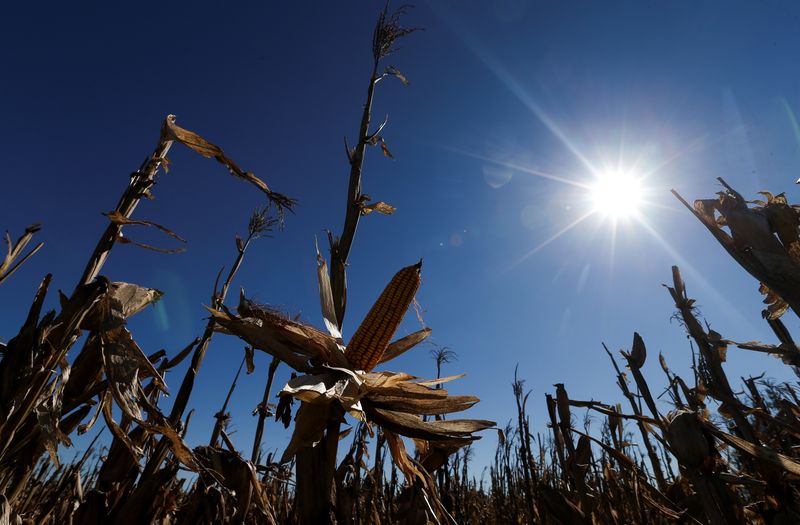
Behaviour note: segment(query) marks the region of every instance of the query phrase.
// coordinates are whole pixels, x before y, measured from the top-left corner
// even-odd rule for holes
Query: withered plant
[[[443,376],[442,369],[454,356],[447,347],[435,346],[436,379],[426,380],[384,368],[390,361],[429,338],[429,327],[392,341],[421,283],[421,261],[398,270],[345,344],[342,336],[347,302],[346,269],[360,218],[373,212],[392,214],[395,208],[382,201],[373,202],[362,191],[363,160],[370,145],[392,158],[383,136],[388,120],[373,129],[371,118],[376,85],[392,76],[408,84],[400,70],[383,64],[401,38],[415,31],[400,24],[408,8],[382,9],[373,34],[371,72],[356,144],[345,148],[350,169],[342,234],[330,234],[327,260],[317,248],[317,277],[324,330],[241,296],[234,313],[224,300],[252,242],[278,228],[295,203],[234,163],[219,147],[176,125],[174,115],[164,121],[156,148],[132,175],[73,292],[60,295],[58,309],[42,313],[52,276],[43,277],[19,332],[0,347],[0,524],[223,524],[344,523],[689,524],[800,524],[800,401],[796,383],[777,383],[761,376],[732,380],[725,372],[728,351],[748,350],[775,356],[800,373],[800,351],[781,317],[791,311],[800,316],[800,207],[789,204],[785,195],[762,192],[763,199],[747,201],[725,182],[717,198],[683,202],[736,262],[757,279],[766,305],[763,316],[775,335],[776,343],[730,341],[701,318],[676,266],[666,287],[691,347],[692,378],[682,378],[660,353],[657,363],[667,382],[661,389],[648,382],[646,337],[634,332],[631,346],[617,355],[602,345],[611,360],[609,379],[620,388],[620,401],[574,400],[563,382],[544,396],[546,419],[539,432],[529,413],[532,392],[515,370],[510,387],[516,415],[500,429],[491,421],[448,418],[478,402],[475,396],[451,396],[443,385],[461,376]],[[176,142],[218,162],[265,193],[267,206],[251,214],[246,235],[236,237],[233,264],[216,278],[207,307],[210,314],[203,333],[180,351],[147,353],[136,344],[126,320],[163,296],[159,290],[103,277],[101,271],[114,246],[124,243],[169,252],[122,236],[136,226],[154,227],[180,243],[182,238],[167,228],[132,216],[143,198],[150,198],[157,174],[168,167],[167,153]],[[247,344],[240,367],[219,409],[209,442],[192,447],[185,440],[194,385],[215,333],[237,336]],[[228,434],[229,408],[241,367],[252,373],[256,348],[271,355],[249,460],[244,458]],[[33,224],[14,242],[6,235],[7,252],[0,264],[0,285],[43,246],[28,247],[39,227]],[[474,472],[471,445],[479,431],[495,427],[498,443],[492,463],[481,473]],[[290,443],[279,458],[262,454],[267,419],[273,416],[293,431]],[[192,357],[168,413],[161,409],[167,372]],[[89,432],[103,418],[90,447],[61,462],[72,437]],[[274,376],[281,362],[294,370],[272,404]],[[353,436],[341,461],[337,464],[339,442]],[[348,413],[356,424],[343,431]],[[388,278],[395,267],[380,270]]]
[[[352,149],[345,143],[350,172],[343,230],[340,236],[329,235],[330,265],[317,250],[319,291],[322,311],[327,333],[242,299],[235,316],[226,310],[211,309],[214,319],[227,331],[288,364],[302,375],[290,381],[280,394],[300,399],[292,439],[280,462],[287,462],[296,457],[296,512],[299,523],[316,524],[336,520],[334,482],[338,445],[344,413],[349,413],[366,424],[370,434],[372,425],[379,427],[397,466],[420,494],[421,515],[448,519],[447,513],[438,498],[430,472],[441,465],[425,468],[407,455],[401,436],[417,438],[419,447],[428,453],[427,441],[445,443],[450,453],[477,438],[475,432],[493,426],[494,422],[469,420],[427,422],[422,417],[464,410],[479,400],[470,396],[448,396],[446,390],[429,388],[453,378],[421,381],[406,373],[372,372],[374,367],[408,350],[429,336],[430,330],[424,329],[389,344],[420,284],[421,263],[403,268],[393,278],[346,345],[342,342],[342,330],[346,309],[346,267],[360,217],[374,212],[392,214],[396,208],[384,202],[369,203],[370,198],[362,192],[362,172],[367,146],[380,146],[384,156],[393,158],[382,135],[389,117],[374,130],[370,128],[373,101],[377,84],[388,77],[396,77],[407,85],[407,78],[391,65],[380,72],[381,62],[394,51],[398,40],[417,30],[401,26],[401,18],[408,10],[404,5],[391,13],[387,5],[379,15],[373,35],[372,67],[356,145]]]

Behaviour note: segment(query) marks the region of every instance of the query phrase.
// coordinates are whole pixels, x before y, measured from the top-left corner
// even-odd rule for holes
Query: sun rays
[[[629,172],[616,170],[601,173],[591,188],[590,195],[593,206],[593,211],[605,217],[616,219],[623,219],[634,216],[639,213],[643,198],[641,182],[635,175]]]

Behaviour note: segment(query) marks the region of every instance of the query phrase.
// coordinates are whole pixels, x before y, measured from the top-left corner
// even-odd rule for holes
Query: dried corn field
[[[779,358],[800,377],[800,351],[781,317],[800,314],[800,207],[789,204],[784,195],[763,192],[761,200],[748,201],[722,179],[719,196],[690,203],[674,194],[742,268],[752,276],[766,306],[763,315],[779,344],[729,341],[700,316],[677,266],[666,289],[691,346],[679,365],[692,362],[692,377],[678,376],[663,355],[657,356],[664,382],[650,385],[641,371],[649,359],[645,338],[634,332],[630,348],[617,354],[608,349],[608,378],[619,386],[618,400],[571,399],[568,376],[541,399],[515,372],[506,399],[516,407],[516,418],[507,424],[456,415],[480,402],[474,395],[452,395],[446,387],[461,376],[443,376],[442,369],[454,356],[445,346],[435,348],[436,376],[428,379],[392,369],[389,362],[428,340],[430,327],[397,338],[397,330],[415,300],[425,265],[412,256],[386,271],[396,272],[369,310],[347,343],[342,338],[348,291],[348,261],[360,220],[372,214],[393,214],[393,205],[371,199],[361,189],[365,155],[372,149],[393,159],[383,135],[389,117],[377,126],[371,121],[374,96],[384,81],[409,82],[398,69],[385,63],[401,39],[417,31],[402,24],[407,7],[381,11],[373,33],[371,73],[354,145],[345,144],[349,174],[343,222],[338,234],[329,233],[327,254],[316,246],[316,282],[324,326],[318,327],[240,294],[234,307],[228,292],[253,243],[280,231],[298,210],[297,202],[228,157],[221,147],[180,126],[171,114],[162,123],[155,149],[131,175],[72,292],[59,294],[59,308],[43,311],[53,276],[45,275],[27,305],[23,326],[0,341],[0,524],[318,524],[463,523],[620,524],[624,523],[777,524],[800,522],[800,401],[795,385],[752,376],[739,383],[725,374],[727,350],[765,353],[764,359]],[[204,330],[182,351],[144,353],[128,328],[128,319],[162,298],[159,290],[104,277],[102,268],[119,243],[168,252],[122,235],[132,226],[150,227],[180,242],[182,238],[164,226],[134,216],[140,203],[153,197],[157,176],[180,176],[181,167],[168,162],[169,150],[182,146],[221,164],[220,168],[264,194],[264,207],[252,211],[244,237],[236,236],[228,272],[218,276],[210,302],[195,315],[207,318]],[[224,399],[207,443],[193,443],[186,437],[197,378],[208,371],[201,365],[218,338],[233,338],[246,344],[239,371],[253,372],[255,351],[269,355],[262,399],[253,401],[257,423],[250,451],[241,451],[231,438],[227,411],[237,379]],[[0,287],[45,246],[35,240],[41,226],[32,225],[16,240],[7,235],[7,253],[0,265]],[[280,456],[262,452],[269,422],[291,429],[291,440]],[[481,438],[498,442],[490,466],[480,473],[474,469],[472,443]],[[70,461],[61,461],[76,436],[94,432],[97,438]],[[530,403],[544,403],[547,421],[531,421]],[[292,378],[284,384],[274,383],[280,365],[292,369]],[[165,376],[181,364],[189,366],[181,379]],[[594,424],[576,424],[587,411],[594,415]],[[165,409],[164,394],[173,396]]]

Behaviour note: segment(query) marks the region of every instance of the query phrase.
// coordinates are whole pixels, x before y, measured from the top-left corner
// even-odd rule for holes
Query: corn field
[[[515,371],[507,399],[516,406],[516,419],[501,428],[496,422],[455,417],[480,401],[473,395],[451,395],[444,386],[461,376],[442,376],[442,368],[453,356],[445,347],[434,352],[437,376],[429,379],[387,370],[386,363],[427,340],[430,328],[393,339],[421,284],[424,264],[412,255],[387,272],[396,272],[377,299],[348,342],[341,338],[347,306],[347,262],[360,220],[372,214],[393,214],[394,206],[370,199],[362,190],[364,158],[372,148],[392,157],[383,135],[388,122],[372,123],[373,100],[382,82],[409,80],[396,67],[384,65],[399,41],[417,31],[401,23],[408,7],[381,11],[372,36],[372,66],[356,141],[345,145],[349,173],[342,230],[329,234],[327,256],[317,246],[317,281],[324,327],[316,327],[240,294],[236,307],[227,302],[229,289],[253,242],[279,231],[298,209],[295,201],[229,158],[219,146],[180,126],[171,114],[162,123],[155,149],[131,175],[71,294],[61,293],[58,310],[42,311],[52,277],[43,276],[18,333],[5,335],[0,344],[0,524],[320,524],[459,523],[570,524],[779,524],[800,523],[800,400],[795,386],[750,376],[740,385],[725,376],[726,351],[731,347],[776,356],[800,376],[800,351],[780,317],[800,314],[800,207],[789,204],[783,194],[762,193],[763,199],[748,201],[720,178],[723,190],[717,197],[690,202],[673,192],[730,256],[753,277],[766,306],[763,315],[780,344],[730,341],[700,318],[678,267],[673,267],[666,290],[691,344],[692,378],[676,375],[663,355],[658,356],[664,384],[650,386],[641,372],[648,358],[645,338],[634,332],[631,347],[618,355],[606,349],[622,401],[572,400],[564,383],[543,397],[548,421],[532,423],[528,406],[534,400]],[[169,149],[182,145],[211,160],[264,195],[265,204],[250,215],[246,237],[236,236],[229,273],[218,276],[210,303],[197,317],[207,316],[206,328],[181,352],[145,354],[127,327],[128,319],[162,297],[158,290],[103,277],[103,267],[118,243],[165,251],[122,236],[126,226],[148,226],[180,241],[169,228],[134,216],[140,202],[152,198],[156,176],[180,176],[180,166],[169,165]],[[256,349],[271,356],[250,453],[238,450],[229,436],[226,412],[236,381],[223,401],[207,444],[191,444],[185,439],[192,413],[187,410],[205,356],[219,337],[236,337],[247,345],[241,362],[251,372]],[[0,265],[0,286],[44,246],[34,241],[41,226],[32,224],[15,240],[6,235],[7,253]],[[291,440],[281,456],[261,454],[267,422],[272,419],[293,430]],[[472,443],[481,437],[498,441],[489,469],[478,475],[472,466]],[[59,459],[75,437],[104,428],[111,441],[94,441],[67,463]],[[188,361],[188,368],[178,386],[166,384],[165,373]],[[292,378],[284,385],[272,384],[280,365],[293,369]],[[601,423],[576,425],[578,410],[593,412]],[[168,390],[174,397],[168,410],[159,405]],[[667,392],[666,404],[653,393]],[[343,431],[347,417],[356,424]]]

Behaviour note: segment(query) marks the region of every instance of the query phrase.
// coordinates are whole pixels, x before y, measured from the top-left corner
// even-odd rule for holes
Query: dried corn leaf
[[[432,331],[429,327],[424,329],[417,331],[389,344],[379,362],[382,363],[389,361],[399,356],[417,345],[429,337]]]
[[[738,450],[765,462],[769,463],[778,467],[795,477],[800,477],[800,462],[773,449],[759,444],[755,444],[736,436],[729,434],[718,429],[713,425],[709,423],[704,423],[704,427],[716,437],[728,445]]]
[[[462,411],[471,407],[480,400],[473,396],[449,396],[444,398],[432,399],[410,399],[398,396],[384,396],[379,394],[371,393],[369,396],[369,405],[388,410],[413,414],[424,415],[435,415],[451,413]]]
[[[261,189],[266,192],[270,191],[266,184],[255,177],[250,173],[245,172],[226,156],[220,147],[209,142],[200,136],[175,124],[176,119],[174,115],[169,115],[165,121],[162,129],[162,133],[165,138],[179,142],[207,158],[214,158],[226,166],[233,175],[242,178],[251,182]]]
[[[107,426],[115,438],[121,441],[136,459],[141,457],[143,453],[141,448],[130,440],[127,433],[114,421],[111,409],[111,395],[109,394],[103,396],[101,403],[102,412]]]
[[[367,205],[361,205],[360,210],[361,215],[367,216],[373,212],[377,212],[384,215],[391,215],[396,211],[396,207],[381,201]]]
[[[336,315],[329,273],[326,261],[320,252],[319,247],[315,238],[315,243],[317,258],[317,271],[321,308],[324,322],[329,333],[338,340],[342,340],[342,336],[339,326],[339,322]]]
[[[796,311],[800,309],[800,265],[795,255],[796,249],[785,246],[773,233],[774,229],[768,218],[768,213],[765,208],[748,208],[746,201],[720,178],[719,180],[727,188],[717,199],[697,200],[692,208],[676,191],[672,192],[704,225],[736,261],[749,273],[776,293]],[[799,245],[792,240],[796,234],[784,232],[784,236],[793,248]],[[724,225],[730,229],[730,235],[723,229]],[[775,224],[783,228],[785,223]],[[716,213],[721,214],[717,220]],[[796,219],[790,218],[789,223]]]
[[[563,523],[582,523],[586,520],[586,516],[580,508],[566,497],[564,493],[556,490],[545,485],[540,488],[542,499],[549,511],[553,514]]]
[[[742,349],[771,354],[781,359],[786,364],[796,366],[800,365],[800,349],[793,345],[792,346],[785,344],[777,345],[765,344],[757,342],[749,342],[745,343],[738,343],[737,346]]]
[[[153,434],[160,434],[164,436],[175,458],[182,464],[194,472],[203,472],[210,475],[219,481],[218,477],[215,473],[207,471],[199,462],[192,451],[183,440],[181,435],[159,409],[148,401],[140,386],[137,388],[139,396],[138,399],[140,405],[144,409],[148,416],[147,420],[137,419],[133,420],[144,429]]]
[[[385,438],[394,462],[405,476],[408,481],[412,482],[417,479],[424,483],[426,478],[416,466],[413,461],[406,452],[405,446],[399,436],[390,430],[383,429],[383,434]]]
[[[60,464],[57,452],[59,439],[58,435],[59,431],[57,425],[57,420],[54,416],[52,409],[43,404],[35,409],[38,427],[40,434],[39,443],[43,445],[54,465],[59,468]]]
[[[23,522],[22,518],[15,512],[5,495],[0,494],[0,525],[21,525]]]
[[[570,431],[583,437],[584,436],[588,438],[593,442],[598,445],[606,452],[617,461],[620,467],[633,470],[638,472],[638,468],[635,462],[623,452],[612,447],[602,441],[596,439],[587,434],[585,434],[576,429],[572,428]]]
[[[14,263],[21,255],[25,248],[32,238],[34,233],[40,231],[40,224],[34,224],[26,228],[24,233],[12,244],[11,238],[6,231],[5,240],[7,247],[7,252],[0,266],[0,283],[7,279],[13,273],[26,261],[31,257],[42,247],[44,243],[39,243],[18,261]]]
[[[118,352],[120,357],[119,364],[125,366],[133,366],[146,372],[147,376],[152,377],[159,389],[166,391],[167,387],[161,375],[155,368],[151,362],[134,341],[130,333],[125,327],[121,326],[113,330],[109,330],[101,334],[101,340],[104,345],[112,345],[115,352]],[[106,372],[109,373],[109,368],[106,368]]]
[[[91,411],[91,406],[87,404],[82,406],[61,419],[58,424],[58,428],[60,431],[59,437],[66,446],[73,446],[69,437],[79,424]],[[62,415],[64,412],[63,407],[62,405],[61,411]]]
[[[105,340],[101,343],[101,352],[103,364],[111,391],[115,401],[125,415],[139,421],[142,417],[138,401],[137,387],[139,383],[139,367],[137,361],[131,357],[125,345]]]
[[[762,480],[741,474],[737,475],[726,472],[717,472],[714,476],[729,484],[742,485],[766,486],[766,482]]]
[[[569,426],[571,421],[570,402],[568,395],[562,383],[556,383],[556,406],[559,419],[561,424]]]
[[[299,351],[319,360],[323,363],[335,361],[335,355],[341,354],[339,345],[335,339],[328,334],[310,325],[290,319],[276,311],[260,305],[246,299],[242,294],[237,311],[241,317],[254,318],[259,320],[265,329],[273,329],[276,336],[290,344]]]
[[[121,234],[116,238],[116,242],[120,244],[132,244],[136,246],[144,249],[161,253],[171,254],[172,253],[183,253],[187,250],[183,248],[169,249],[161,248],[151,245],[132,240],[123,236]]]
[[[107,330],[126,323],[126,319],[159,300],[163,296],[162,292],[156,289],[142,287],[134,284],[122,282],[110,282],[107,291],[82,322],[81,328],[91,330]]]
[[[253,184],[264,192],[268,197],[278,208],[281,213],[285,209],[291,209],[296,201],[271,190],[264,181],[260,179],[250,172],[245,172],[231,159],[226,156],[220,147],[209,142],[194,132],[182,128],[175,124],[176,119],[175,115],[169,115],[165,120],[162,126],[162,139],[173,140],[181,143],[207,158],[214,158],[227,167],[230,173]]]
[[[430,380],[416,381],[415,384],[423,386],[435,386],[441,384],[459,379],[465,377],[465,374],[454,375]]]
[[[382,152],[385,157],[392,159],[394,159],[393,155],[388,148],[388,147],[383,139],[381,139],[380,143],[380,147]]]
[[[463,447],[470,443],[460,440],[430,442],[416,439],[413,440],[419,454],[418,458],[419,462],[427,472],[432,473],[446,464],[449,457]]]
[[[338,440],[341,441],[351,434],[353,429],[353,427],[349,427],[339,433],[339,435]]]
[[[296,398],[307,403],[328,403],[335,399],[340,401],[345,408],[355,404],[367,392],[360,389],[361,380],[340,370],[325,368],[326,372],[317,374],[306,374],[290,380],[281,391],[281,395],[291,395]]]
[[[112,211],[104,214],[113,223],[120,226],[127,225],[140,225],[153,227],[159,230],[181,242],[186,243],[187,241],[172,231],[165,227],[152,221],[131,219],[116,211]]]
[[[467,420],[447,420],[433,421],[429,422],[435,427],[444,432],[450,433],[454,435],[465,435],[470,434],[491,428],[497,426],[496,422],[487,420],[479,420],[469,419]]]
[[[246,344],[245,349],[245,354],[246,370],[248,375],[253,373],[255,369],[254,358],[254,350],[252,346]]]
[[[657,502],[651,494],[655,489],[645,490],[640,493],[643,499],[648,505],[656,510],[666,518],[677,522],[679,520],[684,517],[685,511],[683,510],[674,510]]]
[[[92,416],[89,421],[83,424],[79,425],[77,431],[78,435],[82,435],[88,432],[94,425],[98,419],[101,413],[103,407],[102,403],[98,403],[95,412]]]
[[[257,476],[256,470],[252,463],[245,461],[245,463],[249,476],[252,489],[258,503],[258,509],[263,515],[266,518],[269,525],[278,525],[275,516],[275,511],[268,498]]]
[[[759,293],[765,296],[763,303],[767,305],[766,313],[765,317],[770,320],[775,320],[780,318],[789,308],[789,304],[783,300],[780,296],[771,290],[761,282],[759,288]]]
[[[385,68],[384,73],[388,75],[394,76],[400,80],[404,85],[408,86],[409,82],[407,78],[397,69],[393,66],[389,66]]]
[[[625,414],[616,409],[595,401],[585,401],[569,399],[567,405],[582,408],[588,408],[611,417],[636,420],[645,424],[646,425],[654,425],[659,426],[659,421],[649,417],[635,414]]]
[[[468,441],[479,439],[479,436],[473,436],[472,433],[496,426],[495,422],[480,420],[423,421],[419,416],[387,410],[368,405],[365,400],[364,408],[370,418],[384,428],[405,436],[431,441],[448,440],[464,440]]]
[[[646,358],[646,348],[642,338],[637,332],[634,332],[632,350],[630,354],[624,354],[627,359],[630,366],[639,369],[644,365]]]
[[[128,318],[161,299],[163,292],[153,288],[146,288],[134,284],[122,282],[112,282],[108,294],[121,304],[121,312],[124,317]]]
[[[167,362],[168,363],[162,365],[162,370],[169,370],[173,368],[182,362],[193,350],[200,342],[200,338],[198,337],[191,342],[174,357]]]
[[[311,446],[315,446],[322,438],[330,413],[330,403],[313,404],[309,403],[302,403],[296,414],[295,421],[295,428],[290,441],[280,460],[280,464],[289,462],[299,449]]]
[[[318,353],[313,351],[315,345],[297,345],[288,340],[283,321],[273,323],[254,318],[243,318],[232,315],[225,309],[221,311],[206,307],[217,323],[226,329],[228,333],[235,335],[254,347],[280,359],[296,370],[303,372],[309,371],[311,367],[308,363],[308,359],[312,357],[320,357]]]
[[[798,238],[798,228],[800,225],[800,215],[797,210],[788,205],[784,193],[776,196],[769,196],[767,204],[762,207],[763,212],[767,219],[771,228],[777,235],[789,255],[793,258],[795,262],[800,262],[800,238]]]
[[[591,440],[586,436],[579,436],[578,443],[574,455],[570,457],[570,461],[577,467],[583,469],[587,468],[591,460],[592,455],[591,446]]]
[[[369,388],[373,389],[386,388],[394,386],[412,379],[416,379],[416,377],[406,373],[400,373],[385,371],[381,372],[368,372],[358,373],[358,377],[360,377]]]
[[[670,372],[666,361],[662,353],[660,351],[659,353],[659,363],[663,371],[667,374]]]
[[[377,386],[369,380],[365,380],[365,384],[368,390],[377,394],[402,397],[409,399],[434,399],[447,397],[447,391],[443,389],[435,389],[416,383],[405,381],[400,381],[393,384],[389,383],[384,386]]]

